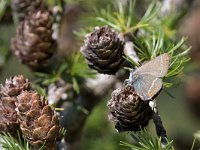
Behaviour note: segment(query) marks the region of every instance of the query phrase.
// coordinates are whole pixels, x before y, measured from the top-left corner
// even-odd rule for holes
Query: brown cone
[[[21,75],[13,77],[10,78],[5,81],[5,86],[1,85],[0,90],[0,131],[9,132],[14,136],[18,133],[15,131],[19,130],[19,123],[17,119],[17,114],[15,110],[16,106],[15,104],[16,98],[22,91],[31,89],[30,88],[30,85],[27,79],[26,79]]]
[[[17,98],[17,102],[16,104],[17,108],[17,112],[20,122],[20,127],[25,137],[35,149],[39,149],[44,143],[46,147],[46,149],[50,149],[55,148],[56,142],[60,137],[60,129],[58,116],[56,115],[54,111],[47,103],[37,92],[33,91],[23,91]]]
[[[32,13],[33,12],[37,10],[42,4],[42,0],[12,0],[11,3],[14,15],[19,21],[23,21],[25,18],[26,17]]]
[[[94,32],[90,33],[86,38],[84,46],[81,47],[81,51],[87,60],[89,67],[96,70],[100,73],[109,74],[114,74],[119,70],[120,66],[123,61],[124,60],[122,56],[123,54],[124,43],[119,39],[119,35],[113,30],[107,27],[97,27]]]
[[[31,69],[36,70],[43,68],[47,66],[48,66],[48,61],[51,56],[52,56],[53,52],[54,40],[53,42],[52,35],[52,18],[48,11],[38,11],[34,13],[29,17],[27,18],[22,22],[21,22],[17,28],[16,35],[16,37],[12,39],[11,46],[13,52],[18,58],[21,62],[28,65]]]
[[[119,132],[124,131],[136,131],[140,130],[140,127],[143,128],[147,126],[150,119],[151,119],[152,115],[152,110],[148,103],[147,103],[139,98],[139,97],[135,92],[133,88],[129,85],[127,85],[122,89],[116,89],[112,94],[112,98],[109,100],[107,105],[110,110],[109,119],[114,122],[115,122],[115,127]]]

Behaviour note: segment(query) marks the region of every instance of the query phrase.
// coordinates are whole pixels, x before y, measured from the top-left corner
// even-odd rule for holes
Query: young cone
[[[152,115],[152,110],[150,106],[145,101],[141,100],[134,90],[130,85],[126,85],[123,89],[116,89],[116,90],[112,92],[112,98],[109,100],[107,105],[110,110],[109,119],[110,120],[114,122],[115,122],[115,128],[119,131],[117,132],[126,131],[136,131],[140,130],[140,127],[143,128],[147,126],[150,119],[151,119]]]
[[[47,150],[51,150],[55,148],[56,144],[56,141],[60,139],[60,133],[61,129],[59,125],[59,121],[58,117],[55,113],[54,111],[47,103],[37,92],[29,90],[30,91],[24,91],[18,96],[17,97],[17,101],[16,103],[17,109],[16,109],[18,117],[19,117],[20,125],[22,132],[25,137],[35,149],[38,149],[45,145]]]
[[[52,18],[48,11],[38,11],[34,13],[29,17],[27,18],[22,22],[21,22],[17,28],[16,35],[16,37],[12,39],[11,43],[11,47],[14,53],[22,63],[27,64],[32,70],[36,70],[41,69],[47,66],[48,66],[48,61],[51,56],[52,56],[53,52],[54,40],[53,42],[52,35]]]
[[[100,73],[109,74],[114,74],[119,70],[120,66],[123,61],[124,60],[122,56],[123,54],[124,43],[119,39],[119,35],[113,30],[107,27],[96,27],[94,32],[90,33],[86,38],[84,46],[81,47],[81,51],[87,60],[89,67],[96,70]]]
[[[13,136],[17,136],[17,132],[15,131],[19,130],[19,123],[17,119],[17,114],[15,110],[16,106],[15,104],[16,98],[22,91],[31,89],[30,88],[30,85],[27,79],[26,80],[23,76],[19,75],[20,76],[11,77],[11,78],[6,80],[5,85],[1,85],[0,92],[0,131],[8,132],[12,134]]]
[[[30,14],[38,9],[42,4],[42,0],[12,0],[11,3],[14,15],[18,20],[18,21],[22,21],[24,20],[26,16],[30,15]]]

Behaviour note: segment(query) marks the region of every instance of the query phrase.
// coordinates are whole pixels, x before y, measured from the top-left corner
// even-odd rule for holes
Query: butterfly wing
[[[169,68],[170,58],[169,54],[165,53],[148,62],[144,64],[135,71],[134,74],[140,74],[138,75],[145,74],[150,74],[156,77],[162,77],[166,75]]]
[[[154,76],[150,74],[141,74],[143,75],[138,75],[138,78],[133,82],[133,86],[135,90],[135,91],[142,100],[149,100],[151,99],[161,90],[162,86],[162,81],[161,79]]]

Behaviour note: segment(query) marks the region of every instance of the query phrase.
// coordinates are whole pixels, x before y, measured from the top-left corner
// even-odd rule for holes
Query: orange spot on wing
[[[157,89],[153,90],[150,92],[148,94],[149,97],[153,97],[156,93],[157,94],[159,88],[155,88]]]

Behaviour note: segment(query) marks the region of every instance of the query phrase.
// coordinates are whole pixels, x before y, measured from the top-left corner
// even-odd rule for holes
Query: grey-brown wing
[[[134,74],[150,74],[157,77],[162,77],[166,75],[169,68],[170,61],[170,57],[169,54],[165,53],[148,62],[142,65],[142,66],[135,70]]]
[[[149,74],[141,74],[143,75],[139,75],[137,79],[133,82],[133,86],[135,90],[135,91],[139,97],[143,100],[149,100],[151,99],[161,90],[162,86],[162,81],[161,79]]]

